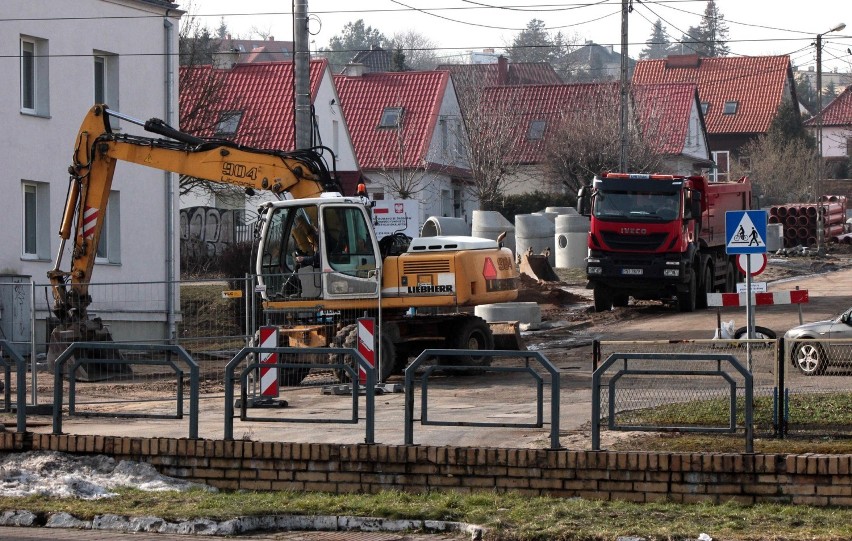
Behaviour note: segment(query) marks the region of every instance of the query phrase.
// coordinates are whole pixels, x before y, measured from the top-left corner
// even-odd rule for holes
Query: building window
[[[717,182],[725,182],[729,180],[730,168],[729,159],[730,155],[729,151],[714,151],[712,154],[716,166],[711,173],[711,180]]]
[[[46,117],[49,113],[48,68],[48,41],[31,37],[20,36],[20,107],[22,113],[42,115]]]
[[[386,107],[383,112],[380,121],[378,128],[395,128],[401,126],[402,119],[404,111],[403,107]]]
[[[105,210],[105,215],[100,237],[96,253],[96,263],[106,263],[117,264],[121,262],[120,253],[120,197],[118,191],[111,191],[109,197],[107,206]]]
[[[240,111],[228,111],[220,113],[215,132],[217,136],[231,136],[236,135],[243,113]]]
[[[726,101],[723,110],[723,114],[727,115],[736,114],[738,107],[738,101]]]
[[[702,114],[706,116],[709,110],[710,106],[709,102],[702,102],[701,104],[701,108]]]
[[[22,240],[22,256],[27,259],[49,259],[50,255],[49,198],[49,184],[38,182],[24,181],[22,185],[23,218],[22,229],[23,233]]]
[[[546,120],[532,120],[529,124],[528,128],[527,139],[530,140],[539,140],[543,138],[544,133],[546,126]]]

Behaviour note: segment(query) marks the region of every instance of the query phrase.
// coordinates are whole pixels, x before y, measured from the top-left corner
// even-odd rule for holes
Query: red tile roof
[[[822,114],[822,126],[852,126],[852,86],[849,86],[836,98],[823,109]],[[804,123],[808,126],[816,126],[816,117],[813,117]]]
[[[693,55],[657,60],[637,61],[632,80],[633,84],[688,82],[697,84],[701,103],[709,103],[709,109],[705,116],[708,134],[751,133],[766,133],[784,96],[785,86],[792,81],[790,61],[788,56],[698,58]],[[725,103],[730,101],[739,102],[736,114],[723,114]]]
[[[435,69],[450,71],[454,76],[461,75],[472,78],[480,85],[485,86],[510,85],[527,85],[540,84],[547,85],[563,83],[550,63],[542,62],[516,63],[505,62],[502,66],[499,62],[490,64],[450,64],[440,65]],[[505,70],[501,75],[501,69]]]
[[[682,154],[688,135],[690,114],[694,107],[698,108],[697,95],[697,85],[689,83],[635,85],[632,89],[635,110],[646,141],[656,153],[666,155]]]
[[[368,73],[361,76],[335,75],[334,79],[358,160],[363,169],[376,169],[402,166],[408,168],[420,167],[427,155],[450,74],[445,71],[427,71],[423,72],[400,72]],[[402,125],[403,156],[400,164],[400,140],[396,129],[378,128],[384,109],[389,107],[400,107],[404,109]]]
[[[240,144],[261,148],[292,150],[294,145],[293,62],[271,62],[265,63],[238,64],[230,69],[215,69],[210,66],[181,67],[180,125],[182,130],[203,137],[214,137],[220,114],[224,112],[241,111],[242,115],[236,135],[228,138]],[[310,67],[311,102],[313,102],[319,89],[321,79],[327,68],[327,60],[311,60]],[[204,106],[192,117],[193,105],[199,102],[207,88],[215,88],[215,99],[203,100]]]
[[[620,102],[620,88],[618,83],[585,83],[579,84],[510,86],[484,88],[483,103],[501,103],[516,116],[515,127],[515,152],[511,159],[524,164],[537,163],[542,160],[546,142],[564,118],[574,115],[587,115],[591,107],[600,111],[609,112],[617,118]],[[541,137],[536,139],[529,139],[530,124],[534,121],[545,121],[544,130]]]

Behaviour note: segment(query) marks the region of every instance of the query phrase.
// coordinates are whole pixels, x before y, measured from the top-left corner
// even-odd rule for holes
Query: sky
[[[340,33],[347,23],[360,19],[390,38],[394,33],[412,30],[429,37],[439,48],[439,56],[451,56],[488,48],[502,51],[533,18],[541,19],[552,35],[558,32],[603,45],[612,44],[617,52],[621,49],[621,0],[373,0],[358,2],[351,0],[308,0],[312,49],[328,46],[329,40]],[[823,71],[852,72],[852,10],[843,10],[844,0],[810,0],[796,4],[774,0],[715,0],[729,30],[728,45],[733,55],[768,55],[789,54],[794,65],[804,68],[815,65],[815,37],[843,23],[848,23],[850,28],[823,36]],[[190,9],[212,30],[224,19],[233,36],[247,38],[263,33],[283,41],[292,41],[292,1],[256,0],[237,2],[230,0],[176,0],[182,9]],[[632,0],[633,9],[628,18],[628,52],[636,59],[651,35],[654,22],[659,18],[673,41],[677,41],[691,26],[697,26],[707,4],[706,0],[673,0],[647,1]]]

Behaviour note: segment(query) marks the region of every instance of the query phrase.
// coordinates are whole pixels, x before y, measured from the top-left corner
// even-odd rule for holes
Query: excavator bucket
[[[82,361],[76,371],[75,380],[83,382],[93,382],[130,377],[133,372],[128,364],[105,363],[96,362],[96,360],[123,359],[120,349],[89,349],[81,348],[76,351],[75,355],[68,359],[65,364],[66,376],[78,358]],[[55,370],[55,360],[74,342],[113,342],[112,337],[108,329],[99,322],[95,323],[91,322],[59,325],[52,330],[49,337],[47,357],[48,366]]]
[[[546,255],[528,254],[524,254],[521,259],[519,272],[540,281],[560,281],[558,277],[550,264]]]
[[[489,326],[494,337],[494,348],[497,350],[523,351],[527,349],[526,345],[520,333],[519,321],[503,321],[501,322],[489,322]]]

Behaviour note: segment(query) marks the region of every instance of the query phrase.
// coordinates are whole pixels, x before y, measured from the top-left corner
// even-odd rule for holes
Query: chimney
[[[497,85],[508,85],[508,61],[506,57],[502,55],[498,56],[497,68],[498,66],[497,75]]]
[[[356,77],[360,77],[364,75],[365,71],[365,67],[363,63],[352,63],[346,65],[344,69],[344,74],[348,76]]]
[[[276,41],[274,39],[274,36],[271,35],[269,36],[268,37],[268,41],[272,42]]]
[[[235,48],[224,51],[216,52],[212,55],[214,69],[220,69],[227,70],[233,68],[239,61],[240,51]]]

